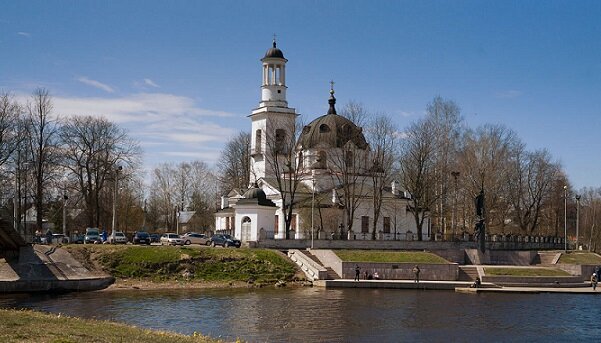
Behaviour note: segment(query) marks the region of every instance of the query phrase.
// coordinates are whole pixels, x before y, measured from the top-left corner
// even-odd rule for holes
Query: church
[[[234,189],[221,198],[221,208],[215,214],[215,232],[231,234],[243,242],[255,242],[272,239],[287,239],[412,240],[417,239],[415,219],[409,209],[412,204],[409,194],[401,190],[396,182],[382,186],[379,170],[371,158],[372,152],[361,127],[336,112],[336,101],[333,83],[330,91],[328,112],[303,127],[298,127],[296,110],[287,106],[286,59],[274,40],[272,47],[268,49],[262,59],[262,74],[261,97],[258,107],[251,112],[250,181],[249,189]],[[429,219],[425,220],[423,239],[429,237]],[[373,201],[376,193],[378,202]],[[380,211],[373,211],[377,205]]]

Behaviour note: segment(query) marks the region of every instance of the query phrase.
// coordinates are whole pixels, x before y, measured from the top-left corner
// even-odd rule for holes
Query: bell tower
[[[261,99],[257,108],[253,110],[250,116],[252,124],[251,139],[251,170],[250,180],[251,184],[262,178],[274,177],[271,159],[275,156],[266,149],[272,149],[278,140],[284,141],[291,138],[294,133],[296,114],[294,108],[289,108],[286,98],[286,64],[288,60],[284,58],[283,53],[278,47],[274,36],[273,45],[266,52],[262,60],[262,72]]]

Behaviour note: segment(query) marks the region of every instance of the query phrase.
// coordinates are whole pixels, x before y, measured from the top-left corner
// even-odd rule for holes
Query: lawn
[[[105,271],[118,278],[137,278],[155,281],[184,280],[184,272],[189,276],[185,279],[201,281],[236,281],[264,283],[274,283],[280,280],[285,281],[291,281],[296,273],[295,265],[277,251],[261,249],[239,249],[229,248],[150,246],[99,246],[95,245],[79,246],[71,246],[66,248],[76,257],[88,259],[87,264],[100,265]]]
[[[484,269],[486,275],[495,276],[508,276],[527,277],[566,276],[570,276],[570,274],[562,270],[558,269],[536,268],[500,268],[490,267]]]
[[[401,251],[378,251],[356,250],[338,250],[334,252],[343,262],[371,262],[394,263],[408,263],[431,264],[445,264],[449,263],[448,261],[435,254],[427,252]]]
[[[562,253],[558,263],[563,264],[589,265],[597,265],[601,264],[601,257],[593,253],[585,252],[570,252],[566,254]]]
[[[149,330],[118,323],[94,320],[89,320],[52,314],[48,314],[26,310],[12,310],[0,309],[0,342],[38,342],[43,343],[50,342],[54,343],[97,342],[121,342],[194,343],[208,343],[223,342],[208,337],[199,335],[193,336],[188,336],[162,331]]]

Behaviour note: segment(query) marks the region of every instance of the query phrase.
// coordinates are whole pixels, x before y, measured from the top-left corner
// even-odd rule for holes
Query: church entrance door
[[[242,243],[247,242],[251,240],[251,219],[248,217],[244,217],[242,221],[241,230],[241,241]]]

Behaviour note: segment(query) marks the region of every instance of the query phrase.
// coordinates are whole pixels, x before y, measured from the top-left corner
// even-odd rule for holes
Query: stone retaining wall
[[[353,279],[355,276],[355,266],[358,265],[361,271],[361,276],[362,280],[365,271],[372,275],[377,271],[381,279],[396,280],[414,280],[414,274],[412,270],[416,265],[413,263],[380,263],[358,262],[342,262],[342,272],[341,277],[344,279]],[[443,281],[458,279],[458,266],[455,262],[451,264],[418,264],[420,271],[420,280]]]

